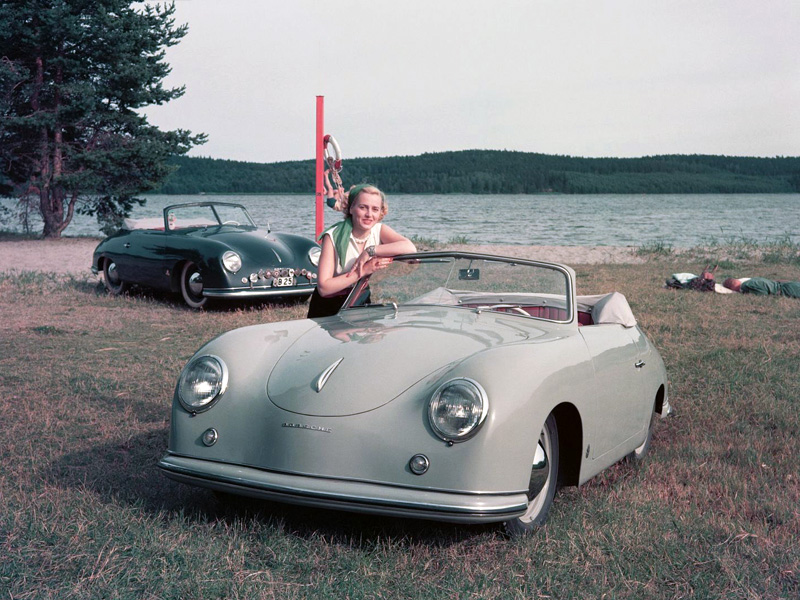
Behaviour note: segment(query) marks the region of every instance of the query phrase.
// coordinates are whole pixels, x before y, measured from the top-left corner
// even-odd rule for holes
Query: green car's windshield
[[[433,255],[416,258],[395,259],[393,263],[360,283],[345,305],[345,309],[379,305],[434,305],[458,307],[478,311],[493,311],[557,321],[570,321],[572,317],[569,274],[563,268],[526,261],[498,260],[481,257]]]
[[[170,206],[165,209],[168,230],[177,230],[191,228],[227,225],[255,227],[245,208],[241,205],[220,203],[199,203],[193,204]]]

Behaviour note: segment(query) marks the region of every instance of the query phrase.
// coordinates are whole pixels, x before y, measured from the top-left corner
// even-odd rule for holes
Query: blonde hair
[[[350,214],[350,207],[362,193],[376,194],[380,196],[381,200],[381,208],[380,219],[384,218],[388,212],[388,204],[384,193],[374,185],[365,183],[352,186],[345,196],[345,198],[341,209],[347,219]]]

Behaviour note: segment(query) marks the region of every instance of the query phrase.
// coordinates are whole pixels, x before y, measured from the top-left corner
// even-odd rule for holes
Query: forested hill
[[[800,192],[800,157],[755,158],[706,155],[667,155],[637,158],[586,158],[508,151],[469,150],[397,157],[345,159],[341,175],[346,187],[368,180],[390,193],[634,193],[778,193]],[[314,193],[314,160],[260,164],[208,158],[176,157],[173,163],[178,167],[159,191],[170,194],[221,193]]]

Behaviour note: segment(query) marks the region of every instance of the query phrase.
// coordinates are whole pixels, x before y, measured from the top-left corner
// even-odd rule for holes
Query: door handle
[[[635,368],[640,368],[644,367],[646,363],[642,360],[638,360],[635,364]]]
[[[125,243],[123,244],[124,248],[130,248],[131,243]]]

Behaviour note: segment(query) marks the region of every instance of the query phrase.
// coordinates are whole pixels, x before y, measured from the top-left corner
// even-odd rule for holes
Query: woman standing
[[[312,295],[308,315],[309,319],[337,314],[353,285],[363,276],[371,274],[391,264],[391,257],[401,254],[417,252],[414,244],[408,239],[380,222],[388,211],[384,193],[370,183],[352,186],[342,204],[345,220],[327,229],[322,235],[322,248],[318,271],[317,287]]]

